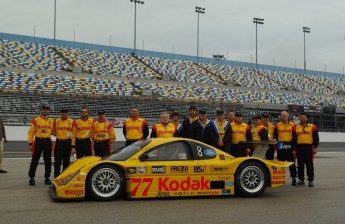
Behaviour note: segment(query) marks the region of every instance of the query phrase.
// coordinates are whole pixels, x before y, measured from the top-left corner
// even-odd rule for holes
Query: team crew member
[[[150,137],[153,138],[164,138],[175,137],[177,132],[175,126],[171,123],[169,123],[169,115],[167,112],[163,112],[161,115],[161,123],[160,123],[153,125],[151,135]]]
[[[112,125],[109,121],[107,121],[105,117],[106,116],[104,110],[98,110],[97,115],[98,113],[98,120],[93,123],[91,131],[91,138],[93,139],[94,143],[94,151],[96,156],[98,156],[102,157],[111,153],[111,143],[115,141],[116,137],[115,132]]]
[[[265,113],[263,115],[262,113],[261,120],[262,124],[268,131],[268,139],[269,141],[273,141],[274,139],[274,132],[275,126],[271,123],[269,121],[269,115]],[[269,148],[266,153],[266,159],[268,160],[272,160],[274,159],[274,155],[275,147],[274,145],[269,145]]]
[[[190,135],[190,125],[195,121],[198,119],[197,114],[197,110],[196,106],[192,105],[189,108],[189,117],[184,120],[182,124],[183,128],[183,137],[187,138],[191,138]]]
[[[90,135],[91,133],[92,124],[94,123],[94,119],[88,117],[88,108],[86,107],[82,107],[80,111],[80,119],[79,119],[75,122],[74,123],[75,128],[73,129],[72,140],[72,148],[75,148],[76,152],[76,155],[78,159],[86,156],[91,156],[92,154],[92,147]]]
[[[35,175],[39,160],[43,151],[43,156],[45,167],[45,185],[51,185],[50,177],[51,171],[51,149],[52,151],[51,138],[54,120],[49,117],[49,106],[43,105],[41,108],[41,115],[33,119],[30,126],[28,133],[28,137],[29,149],[32,153],[32,158],[28,175],[30,177],[29,184],[34,187],[35,183]]]
[[[268,140],[268,130],[262,125],[261,121],[261,117],[258,115],[257,115],[252,118],[253,120],[254,127],[251,129],[252,135],[252,139],[255,141]],[[252,146],[252,150],[251,153],[252,155],[255,149],[255,146]]]
[[[176,130],[176,137],[183,137],[183,127],[181,123],[179,123],[179,113],[177,112],[173,112],[172,115],[172,121],[171,123],[175,126]]]
[[[297,147],[298,174],[299,182],[298,180],[298,185],[304,185],[304,165],[306,165],[308,180],[308,187],[314,187],[314,174],[313,155],[317,153],[317,148],[319,144],[319,138],[318,131],[316,126],[308,122],[307,117],[305,113],[301,113],[299,117],[300,123],[294,130],[294,135],[296,135]]]
[[[69,118],[68,115],[69,111],[65,108],[61,108],[61,118],[59,118],[54,121],[53,130],[52,132],[55,137],[56,135],[56,140],[54,152],[55,161],[54,162],[54,177],[56,177],[60,174],[61,170],[61,161],[63,161],[63,170],[64,170],[69,166],[70,162],[70,155],[74,153],[75,149],[72,150],[72,135],[74,131],[74,133],[76,132],[72,129],[76,127],[75,126],[73,119]]]
[[[189,128],[190,135],[189,133],[189,138],[197,140],[203,142],[205,142],[204,136],[204,132],[206,128],[210,125],[210,121],[211,120],[207,119],[207,111],[203,109],[199,111],[199,119],[198,119],[191,123],[191,124]]]
[[[283,143],[278,143],[277,152],[277,157],[279,161],[287,161],[294,162],[289,168],[290,172],[290,175],[292,179],[292,186],[297,186],[296,178],[297,174],[295,163],[294,155],[296,153],[293,151],[294,147],[293,143],[294,145],[295,140],[293,135],[293,131],[296,127],[296,125],[292,122],[288,120],[289,115],[288,112],[284,111],[281,114],[281,122],[277,123],[275,126],[274,134],[276,140]],[[279,145],[284,145],[284,148],[280,148]]]
[[[228,115],[228,122],[231,126],[232,123],[234,123],[235,116],[235,112],[233,110],[229,110]]]
[[[232,133],[231,125],[224,119],[224,112],[221,110],[217,110],[217,119],[213,121],[211,121],[209,126],[205,129],[204,134],[205,142],[208,144],[220,149],[225,152],[230,153],[230,148]]]
[[[145,119],[139,117],[139,111],[137,107],[132,107],[131,110],[131,117],[127,119],[124,123],[123,129],[123,133],[126,139],[126,141],[125,145],[127,146],[139,140],[145,139],[148,137],[149,133],[148,125]]]
[[[251,150],[250,149],[250,144],[244,144],[239,142],[244,141],[251,141],[252,139],[252,134],[250,128],[251,127],[247,124],[242,122],[243,118],[243,116],[241,112],[236,112],[235,114],[235,118],[234,123],[231,124],[232,132],[232,140],[231,145],[230,154],[235,157],[244,157],[249,155]]]

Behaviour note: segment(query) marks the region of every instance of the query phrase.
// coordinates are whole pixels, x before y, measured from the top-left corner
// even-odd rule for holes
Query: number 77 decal
[[[147,196],[148,191],[153,181],[153,178],[132,178],[131,183],[132,184],[136,184],[132,191],[131,196],[134,197],[136,196],[138,189],[141,184],[148,183],[141,196]]]

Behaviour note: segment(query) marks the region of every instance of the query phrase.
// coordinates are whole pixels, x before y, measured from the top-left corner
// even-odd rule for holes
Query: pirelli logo
[[[66,196],[67,194],[72,195],[80,195],[84,194],[84,191],[82,190],[65,190],[65,192]]]

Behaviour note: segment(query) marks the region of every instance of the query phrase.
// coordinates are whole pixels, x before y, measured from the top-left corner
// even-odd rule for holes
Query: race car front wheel
[[[90,172],[88,179],[88,186],[87,186],[90,196],[97,200],[106,201],[113,200],[121,194],[124,184],[122,172],[116,167],[108,165],[103,165],[98,167],[97,167]]]
[[[249,162],[241,164],[238,168],[236,172],[235,179],[235,189],[237,194],[244,197],[254,197],[258,196],[263,193],[266,188],[267,184],[267,174],[262,164],[252,161],[253,162]]]

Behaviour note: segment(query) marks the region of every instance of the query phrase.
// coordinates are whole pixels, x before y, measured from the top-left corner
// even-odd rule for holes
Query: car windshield
[[[137,152],[143,148],[151,142],[150,138],[146,140],[144,140],[138,141],[126,147],[122,147],[113,151],[111,155],[107,157],[103,158],[104,160],[121,161],[127,160],[129,158]]]

